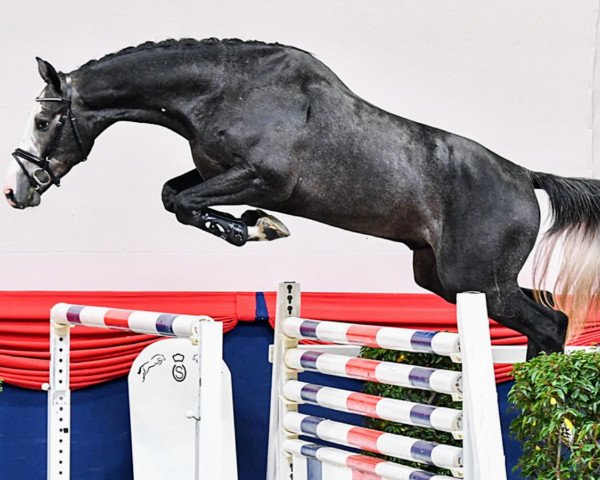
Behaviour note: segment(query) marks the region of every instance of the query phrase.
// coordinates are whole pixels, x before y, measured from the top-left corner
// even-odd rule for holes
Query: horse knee
[[[161,195],[164,208],[171,213],[175,213],[175,198],[178,192],[166,181],[162,189]]]

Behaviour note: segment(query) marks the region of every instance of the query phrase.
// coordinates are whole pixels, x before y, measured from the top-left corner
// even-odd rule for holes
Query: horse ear
[[[38,64],[38,70],[43,80],[48,84],[54,87],[57,92],[60,92],[61,88],[60,78],[55,68],[48,62],[36,56],[36,60]]]

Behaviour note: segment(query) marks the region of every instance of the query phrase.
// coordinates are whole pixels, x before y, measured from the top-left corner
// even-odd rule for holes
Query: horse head
[[[21,209],[40,205],[41,195],[53,185],[59,186],[61,178],[69,172],[72,167],[85,159],[92,146],[93,142],[80,125],[76,125],[76,119],[81,117],[83,113],[82,103],[74,93],[70,76],[60,73],[49,63],[37,57],[39,72],[46,85],[36,102],[20,145],[13,153],[13,160],[9,167],[3,192],[7,200],[12,207]]]

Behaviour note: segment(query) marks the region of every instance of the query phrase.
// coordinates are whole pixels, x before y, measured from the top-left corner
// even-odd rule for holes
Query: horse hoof
[[[257,218],[255,225],[248,227],[248,241],[269,241],[290,236],[290,233],[286,226],[279,220],[273,216],[266,213],[260,210],[256,210]]]

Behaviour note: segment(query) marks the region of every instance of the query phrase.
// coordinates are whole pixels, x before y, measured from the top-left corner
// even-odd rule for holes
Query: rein
[[[82,161],[86,160],[81,137],[76,124],[76,119],[72,112],[72,81],[70,75],[65,75],[64,80],[66,91],[64,96],[54,97],[38,97],[34,100],[38,102],[58,102],[64,104],[64,109],[58,122],[58,126],[53,137],[52,141],[41,156],[36,155],[19,148],[15,149],[12,155],[24,173],[34,191],[40,191],[42,187],[50,183],[58,187],[60,186],[60,180],[54,173],[50,167],[50,160],[61,138],[64,125],[68,120],[73,130],[75,139],[83,158]],[[32,173],[29,172],[23,161],[31,162],[39,168]]]

